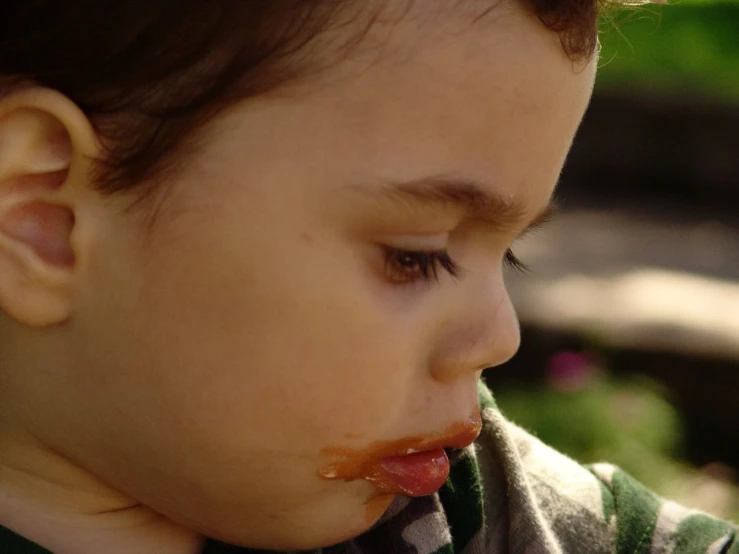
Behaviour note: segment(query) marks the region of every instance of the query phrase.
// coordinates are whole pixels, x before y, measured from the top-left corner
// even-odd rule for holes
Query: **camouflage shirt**
[[[604,463],[584,467],[553,450],[505,419],[497,409],[489,390],[481,384],[480,391],[483,420],[483,432],[471,447],[450,453],[451,469],[449,479],[439,492],[431,496],[416,498],[398,497],[381,519],[367,532],[347,542],[301,554],[605,554],[739,554],[735,525],[659,498],[619,469]],[[0,554],[39,554],[49,552],[0,527]],[[262,552],[209,541],[203,550],[204,554],[252,554]]]

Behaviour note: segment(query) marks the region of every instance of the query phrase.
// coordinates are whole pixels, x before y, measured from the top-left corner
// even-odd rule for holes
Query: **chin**
[[[237,532],[221,533],[208,533],[209,536],[230,545],[252,549],[275,551],[299,551],[326,548],[353,539],[368,530],[372,525],[364,525],[348,526],[340,529],[334,528],[327,529],[303,528],[286,524],[281,531],[274,533],[262,533],[258,535],[246,535]]]
[[[256,522],[250,517],[250,524],[237,526],[231,524],[228,529],[223,528],[203,530],[205,535],[232,545],[256,549],[285,551],[300,550],[308,550],[329,547],[354,538],[369,530],[382,516],[394,499],[394,495],[376,495],[363,502],[355,502],[351,510],[339,502],[322,510],[315,507],[300,513],[285,513],[283,518],[275,514]]]

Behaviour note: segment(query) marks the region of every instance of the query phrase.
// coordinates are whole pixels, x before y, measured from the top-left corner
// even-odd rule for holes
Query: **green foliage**
[[[661,395],[656,385],[647,381],[632,380],[619,382],[598,371],[597,377],[590,379],[588,385],[576,390],[558,390],[550,385],[504,388],[495,392],[497,403],[507,417],[533,433],[545,443],[583,463],[606,461],[620,466],[651,487],[659,490],[671,484],[681,467],[672,459],[680,451],[681,427],[678,413]]]
[[[652,5],[642,8],[620,10],[604,18],[601,37],[602,47],[598,91],[617,90],[628,94],[684,97],[688,95],[739,104],[739,1],[679,0],[667,5]]]

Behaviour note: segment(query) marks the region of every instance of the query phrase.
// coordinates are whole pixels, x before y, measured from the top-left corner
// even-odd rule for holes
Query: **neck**
[[[49,449],[32,440],[10,442],[5,435],[0,443],[0,524],[51,551],[60,554],[95,554],[101,552],[113,554],[136,552],[143,554],[194,554],[201,551],[204,539],[195,533],[170,521],[139,502],[111,488],[78,466]]]

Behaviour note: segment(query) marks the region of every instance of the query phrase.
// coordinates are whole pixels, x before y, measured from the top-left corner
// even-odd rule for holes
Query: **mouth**
[[[413,497],[423,496],[432,494],[441,488],[448,477],[450,469],[449,459],[445,451],[441,448],[406,455],[389,457],[381,460],[370,474],[364,478],[374,484],[382,494],[402,494]]]
[[[323,451],[336,461],[318,472],[319,478],[350,481],[358,479],[363,479],[373,484],[380,494],[401,494],[413,497],[429,495],[437,491],[448,478],[450,466],[448,457],[444,449],[456,449],[463,448],[471,444],[479,434],[482,426],[481,418],[477,415],[454,424],[438,435],[422,437],[410,437],[395,441],[381,441],[363,450],[329,449]]]

